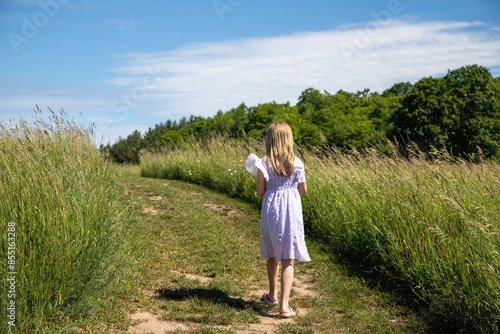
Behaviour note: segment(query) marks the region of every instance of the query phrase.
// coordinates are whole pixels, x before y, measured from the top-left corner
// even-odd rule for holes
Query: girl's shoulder
[[[294,166],[297,167],[302,167],[303,169],[304,165],[300,158],[296,157],[295,156]]]

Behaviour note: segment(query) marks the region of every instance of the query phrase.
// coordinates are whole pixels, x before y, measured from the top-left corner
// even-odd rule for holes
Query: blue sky
[[[44,111],[61,109],[80,122],[96,122],[96,143],[114,143],[119,136],[124,137],[134,130],[144,131],[158,123],[191,115],[212,116],[219,110],[227,111],[243,102],[250,106],[272,101],[295,104],[301,92],[310,87],[334,93],[340,89],[354,92],[366,88],[380,92],[401,81],[415,82],[425,76],[438,76],[463,65],[476,63],[488,67],[494,76],[500,76],[500,0],[461,1],[395,0],[354,0],[350,1],[300,0],[192,0],[178,1],[156,0],[90,1],[66,0],[0,0],[0,121],[5,122],[12,118],[31,119],[35,103]]]

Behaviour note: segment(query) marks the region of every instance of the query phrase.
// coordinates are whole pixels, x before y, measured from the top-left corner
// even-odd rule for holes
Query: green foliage
[[[305,162],[309,193],[302,198],[306,229],[309,234],[324,241],[326,247],[364,272],[369,272],[392,287],[419,303],[425,309],[429,323],[451,332],[500,332],[500,260],[498,256],[500,225],[500,165],[486,160],[476,164],[450,156],[446,151],[434,151],[427,155],[411,147],[407,148],[408,157],[402,157],[396,147],[386,154],[370,149],[360,152],[354,149],[348,154],[335,150],[313,152],[299,148],[301,159]],[[227,138],[186,142],[172,149],[167,149],[158,154],[146,153],[141,160],[141,172],[142,176],[179,179],[203,185],[258,204],[260,200],[255,193],[255,178],[243,169],[243,161],[251,151],[263,156],[264,143],[253,141],[232,141]]]
[[[184,138],[180,130],[171,130],[162,136],[159,140],[159,144],[178,144],[182,142],[184,142]]]
[[[413,85],[409,82],[400,82],[402,83],[397,83],[395,84],[390,88],[384,91],[382,95],[383,97],[394,96],[403,96],[410,92],[413,87]]]
[[[267,129],[272,122],[281,120],[290,123],[296,144],[312,146],[346,148],[353,146],[363,149],[372,146],[378,146],[387,139],[417,142],[422,151],[429,152],[434,146],[462,156],[500,157],[500,78],[493,78],[486,68],[474,64],[451,71],[443,78],[423,78],[414,85],[408,82],[397,83],[382,93],[372,92],[368,89],[352,93],[341,90],[334,94],[309,87],[301,93],[294,107],[289,102],[281,104],[274,101],[249,107],[244,104],[225,112],[219,110],[215,116],[206,118],[192,115],[189,119],[183,118],[178,123],[170,120],[151,129],[142,137],[137,131],[113,145],[105,147],[114,161],[120,163],[127,162],[138,163],[140,149],[156,149],[163,146],[177,145],[192,137],[200,139],[213,134],[224,135],[230,138],[243,139],[249,138],[258,139],[263,138]]]
[[[142,141],[142,145],[143,147],[154,148],[158,147],[159,143],[161,137],[169,131],[173,129],[172,123],[169,119],[166,123],[162,123],[155,125],[155,128],[149,128],[148,132],[145,133]]]
[[[79,125],[69,122],[65,116],[52,115],[48,123],[40,119],[32,124],[24,122],[18,124],[0,125],[0,220],[2,225],[0,258],[7,260],[7,224],[12,221],[15,225],[15,269],[10,271],[6,265],[0,266],[1,285],[0,294],[1,318],[0,331],[7,333],[7,303],[6,282],[7,272],[16,271],[16,287],[15,304],[17,314],[15,332],[34,333],[45,325],[47,321],[65,314],[77,313],[88,308],[88,298],[96,295],[109,277],[107,270],[114,260],[113,254],[118,244],[122,229],[121,216],[115,205],[118,198],[108,164],[94,147],[91,132]]]
[[[262,294],[257,291],[268,284],[265,263],[260,258],[260,207],[184,182],[138,177],[139,166],[116,166],[117,183],[122,187],[123,199],[135,208],[137,220],[128,226],[131,230],[121,249],[130,265],[130,272],[125,272],[119,278],[128,281],[130,276],[137,276],[140,280],[135,281],[130,291],[124,291],[118,305],[121,310],[126,309],[111,323],[103,319],[113,314],[113,310],[105,311],[105,304],[102,309],[106,316],[97,317],[93,313],[98,333],[121,333],[127,331],[130,315],[132,311],[154,310],[156,318],[168,321],[182,321],[184,330],[178,329],[175,333],[198,334],[210,327],[216,332],[231,333],[249,332],[288,333],[421,333],[420,322],[409,319],[396,309],[386,303],[386,296],[369,287],[362,281],[345,274],[341,268],[331,262],[330,254],[314,241],[307,240],[309,254],[315,261],[296,265],[297,278],[292,289],[292,306],[298,313],[293,326],[281,326],[284,322],[277,320],[262,326],[262,322],[279,313],[279,307],[271,307],[260,300]],[[88,327],[77,326],[84,333],[94,332]],[[153,289],[158,292],[154,297],[143,293]],[[133,332],[138,329],[129,327],[128,331]]]
[[[112,160],[118,163],[139,163],[139,151],[142,147],[142,141],[141,135],[139,131],[135,130],[132,134],[128,135],[127,138],[123,139],[120,137],[117,143],[110,147],[109,145],[102,149],[107,152]],[[147,138],[150,139],[150,137]]]
[[[443,78],[425,78],[418,81],[412,89],[403,98],[402,107],[394,112],[394,135],[416,142],[422,150],[429,151],[434,147],[446,149],[455,154],[465,156],[473,155],[477,152],[487,157],[495,156],[500,157],[500,151],[498,147],[500,140],[500,86],[485,67],[471,64],[449,72]]]

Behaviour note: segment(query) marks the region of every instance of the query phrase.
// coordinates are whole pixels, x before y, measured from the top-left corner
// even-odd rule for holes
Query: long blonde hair
[[[286,122],[280,121],[274,123],[268,128],[265,141],[266,147],[266,154],[267,158],[277,175],[289,177],[293,173],[294,169],[295,156],[293,152],[293,137],[291,128]]]

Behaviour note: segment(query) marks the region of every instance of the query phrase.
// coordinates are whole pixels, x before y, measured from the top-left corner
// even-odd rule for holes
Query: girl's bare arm
[[[266,183],[264,175],[262,171],[260,170],[258,171],[257,184],[257,195],[261,197],[264,196],[266,189]]]
[[[298,186],[298,190],[299,194],[303,195],[306,194],[307,190],[307,187],[306,182],[302,182],[304,183],[299,183]]]

